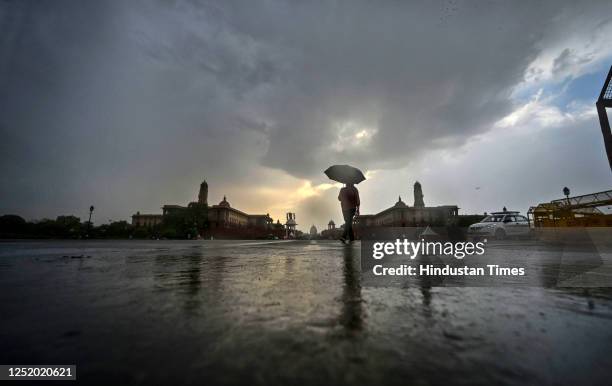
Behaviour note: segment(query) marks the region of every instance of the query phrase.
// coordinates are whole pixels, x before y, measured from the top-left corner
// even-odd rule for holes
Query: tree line
[[[141,226],[137,227],[123,220],[110,222],[106,224],[96,225],[72,215],[59,216],[54,219],[45,219],[29,221],[18,215],[10,214],[0,216],[0,239],[126,239],[157,239],[161,238],[172,239],[188,239],[195,238],[208,228],[207,209],[205,205],[195,204],[178,212],[165,216],[161,224],[148,227]]]

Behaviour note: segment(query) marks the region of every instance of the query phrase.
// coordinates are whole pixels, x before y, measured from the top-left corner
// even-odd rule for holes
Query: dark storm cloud
[[[344,1],[316,2],[270,1],[259,2],[133,1],[4,1],[0,3],[0,105],[1,164],[0,211],[15,211],[33,216],[73,211],[95,201],[112,216],[125,216],[137,209],[155,209],[161,202],[190,200],[200,179],[206,176],[218,196],[224,186],[257,184],[258,168],[264,166],[285,171],[293,176],[320,179],[322,169],[334,162],[352,162],[368,169],[401,167],[430,149],[457,146],[471,136],[484,131],[513,108],[510,95],[541,48],[539,44],[559,19],[573,14],[573,2],[450,2]],[[605,3],[592,2],[580,5],[585,22]],[[572,58],[570,50],[554,64],[560,68]]]
[[[278,86],[265,115],[272,118],[269,149],[263,163],[307,178],[317,174],[326,164],[346,160],[371,167],[397,165],[423,151],[436,146],[436,140],[457,145],[470,135],[484,130],[501,115],[510,111],[509,95],[511,87],[520,81],[524,70],[537,52],[535,44],[540,35],[539,27],[548,16],[545,7],[523,7],[501,2],[490,8],[461,5],[454,16],[441,19],[441,4],[424,4],[366,2],[335,3],[323,6],[319,3],[302,4],[285,12],[271,12],[265,8],[232,10],[232,15],[240,14],[237,24],[241,33],[275,44],[290,71]],[[333,152],[329,145],[335,140],[335,125],[347,121],[355,122],[357,132],[361,126],[376,131],[366,151],[355,146]]]

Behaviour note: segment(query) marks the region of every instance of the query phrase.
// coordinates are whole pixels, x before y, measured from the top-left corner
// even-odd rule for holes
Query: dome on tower
[[[398,200],[395,204],[394,207],[407,207],[407,206],[402,200],[400,195],[398,198]]]
[[[218,205],[218,206],[223,207],[230,207],[230,205],[228,201],[226,200],[226,196],[224,195],[223,199]]]

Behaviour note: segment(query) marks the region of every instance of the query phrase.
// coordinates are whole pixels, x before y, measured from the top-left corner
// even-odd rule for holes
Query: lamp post
[[[571,213],[569,197],[570,193],[570,189],[568,187],[564,187],[563,190],[563,194],[566,196],[567,208],[563,213],[565,217],[566,215],[569,219],[571,217],[570,213]]]
[[[89,213],[88,228],[88,232],[87,237],[89,237],[89,234],[91,230],[91,222],[92,214],[94,210],[94,206],[92,204],[89,209]]]

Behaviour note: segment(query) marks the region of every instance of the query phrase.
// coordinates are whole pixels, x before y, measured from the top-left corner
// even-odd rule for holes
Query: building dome
[[[400,195],[398,198],[398,200],[395,204],[394,207],[407,207],[407,206],[402,200]]]
[[[226,200],[226,196],[224,195],[223,199],[218,205],[221,207],[230,207],[230,205],[228,201]]]
[[[310,235],[317,235],[318,232],[317,229],[314,224],[310,227],[310,232],[309,230]]]
[[[330,220],[328,224],[328,225],[332,226],[335,225],[334,221],[332,220]]]

